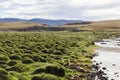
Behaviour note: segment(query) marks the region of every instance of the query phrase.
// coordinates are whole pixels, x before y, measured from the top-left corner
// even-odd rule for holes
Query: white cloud
[[[21,18],[28,18],[26,19],[35,18],[42,18],[59,19],[76,19],[91,20],[95,20],[112,19],[120,19],[120,0],[18,0],[0,0],[0,18],[8,17]]]

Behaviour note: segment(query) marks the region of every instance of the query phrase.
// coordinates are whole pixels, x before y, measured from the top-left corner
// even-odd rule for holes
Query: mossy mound
[[[56,76],[49,74],[45,74],[43,75],[39,75],[33,76],[31,80],[60,80],[60,78]]]

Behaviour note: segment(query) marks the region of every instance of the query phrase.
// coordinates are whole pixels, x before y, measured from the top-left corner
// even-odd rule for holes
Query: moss
[[[28,59],[24,59],[22,62],[22,63],[27,64],[33,63],[33,60],[29,58]]]
[[[28,70],[29,69],[25,67],[27,66],[20,64],[13,66],[7,70],[9,71],[13,71],[20,72],[24,72]]]
[[[64,54],[61,52],[62,51],[57,50],[53,52],[53,54],[60,55]]]
[[[18,80],[16,78],[12,76],[5,70],[1,68],[0,69],[0,80]]]
[[[65,70],[63,68],[53,65],[49,65],[47,66],[46,67],[46,72],[52,74],[56,75],[57,76],[64,77],[65,75]]]
[[[33,56],[33,58],[32,59],[36,62],[47,62],[47,59],[44,58],[40,56]]]
[[[13,60],[8,63],[9,66],[13,66],[17,64],[17,61]]]
[[[6,55],[0,54],[0,61],[9,61],[9,57]]]
[[[27,75],[19,75],[18,78],[20,80],[31,80],[29,76]]]
[[[34,74],[43,73],[41,72],[46,72],[45,68],[44,67],[42,68],[42,67],[37,69],[32,73]]]
[[[33,76],[31,80],[60,80],[60,78],[56,76],[49,74],[42,74],[44,75],[39,75]]]
[[[32,58],[32,55],[28,54],[23,54],[22,56],[23,60],[25,58]]]
[[[7,61],[0,61],[0,65],[7,64]]]
[[[41,76],[36,76],[32,77],[32,79],[30,80],[41,80]]]
[[[8,73],[5,69],[1,68],[0,69],[0,76],[4,75],[8,75]]]
[[[21,56],[17,55],[14,55],[10,56],[10,59],[15,60],[21,60],[22,59]]]
[[[42,76],[41,80],[60,80],[60,78],[56,76],[49,74],[45,74],[47,75]]]
[[[8,66],[9,65],[3,64],[1,65],[0,66],[0,67],[6,69]]]

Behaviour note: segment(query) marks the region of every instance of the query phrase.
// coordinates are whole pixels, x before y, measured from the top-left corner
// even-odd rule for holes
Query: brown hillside
[[[6,22],[8,23],[0,22],[0,28],[1,32],[3,29],[4,31],[11,30],[24,30],[33,29],[46,27],[48,26],[44,24],[40,24],[31,22],[8,22],[10,23]]]
[[[113,29],[116,30],[120,29],[120,20],[105,20],[107,21],[102,21],[92,22],[88,24],[77,24],[79,23],[75,24],[71,23],[73,24],[66,24],[61,27],[66,27],[73,28],[73,27],[77,30],[110,30],[108,29],[113,30]]]

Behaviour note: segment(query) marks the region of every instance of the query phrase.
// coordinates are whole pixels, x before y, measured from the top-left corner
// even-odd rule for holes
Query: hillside
[[[83,22],[79,23],[79,22],[68,23],[64,25],[55,27],[52,27],[46,24],[41,24],[33,22],[0,22],[0,31],[12,31],[10,30],[15,31],[81,31],[96,30],[120,30],[120,20],[108,20],[110,21],[105,21],[89,22]]]
[[[46,19],[36,18],[27,20],[25,19],[11,18],[0,18],[0,22],[32,22],[46,24],[52,26],[58,26],[69,23],[76,22],[82,22],[82,20],[56,20]]]
[[[40,24],[31,22],[10,22],[4,23],[6,22],[0,22],[0,31],[8,31],[12,30],[13,31],[22,31],[35,30],[41,30],[41,28],[43,28],[48,27],[48,26],[44,24]]]
[[[78,23],[74,24],[76,23],[72,24],[74,23],[70,24],[66,24],[61,27],[65,27],[74,28],[74,29],[79,31],[80,30],[119,30],[120,28],[120,20],[107,20],[105,21],[99,21],[87,23]]]

